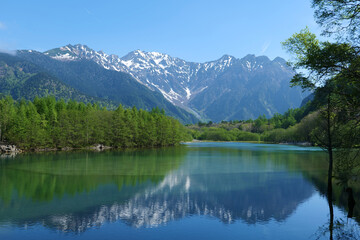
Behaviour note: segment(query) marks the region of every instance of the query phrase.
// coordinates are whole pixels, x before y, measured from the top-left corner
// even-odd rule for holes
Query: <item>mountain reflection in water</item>
[[[318,190],[310,180],[315,176],[325,176],[327,163],[323,161],[324,155],[321,151],[272,145],[240,144],[208,144],[195,144],[174,148],[118,152],[93,153],[83,152],[76,153],[36,154],[22,155],[10,160],[2,160],[0,172],[0,224],[10,224],[20,226],[40,224],[48,228],[68,232],[80,233],[95,226],[99,227],[107,223],[120,221],[135,228],[163,226],[170,222],[196,215],[201,215],[218,219],[227,225],[240,220],[248,224],[265,223],[273,220],[279,222],[285,221],[297,209],[298,205],[310,198]]]

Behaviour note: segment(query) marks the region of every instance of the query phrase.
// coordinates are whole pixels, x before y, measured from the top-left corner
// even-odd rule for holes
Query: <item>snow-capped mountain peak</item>
[[[93,61],[107,69],[129,73],[138,81],[152,90],[159,91],[169,101],[174,104],[196,113],[203,112],[203,103],[196,99],[198,95],[202,95],[214,86],[219,84],[219,78],[224,79],[229,79],[241,77],[243,82],[249,82],[253,75],[261,71],[269,71],[270,68],[281,68],[281,70],[286,76],[287,82],[293,74],[292,69],[287,66],[285,59],[277,58],[272,61],[268,58],[264,56],[257,57],[250,54],[241,59],[235,57],[230,55],[224,55],[220,58],[213,61],[202,63],[189,62],[166,54],[153,51],[149,52],[138,49],[129,53],[122,57],[113,54],[109,55],[101,51],[96,51],[84,45],[79,44],[73,45],[69,45],[47,51],[44,53],[55,59],[62,61],[75,61],[84,59]],[[205,101],[211,101],[211,99],[220,97],[234,90],[236,90],[231,88],[219,88],[219,92]],[[224,78],[224,73],[231,74],[228,78]],[[198,106],[194,109],[194,101]],[[235,85],[236,82],[228,81]],[[276,85],[281,86],[280,81]]]

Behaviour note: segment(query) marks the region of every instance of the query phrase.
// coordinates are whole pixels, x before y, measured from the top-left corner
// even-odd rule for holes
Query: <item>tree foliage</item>
[[[35,98],[33,102],[23,100],[16,103],[11,97],[7,97],[0,100],[0,125],[1,139],[17,145],[21,148],[25,149],[40,148],[59,148],[70,147],[77,148],[90,146],[94,144],[104,144],[108,146],[121,148],[138,147],[150,147],[176,145],[187,137],[183,125],[173,118],[166,116],[164,112],[156,108],[150,112],[134,108],[124,108],[120,105],[116,110],[110,111],[100,107],[96,104],[89,104],[80,103],[71,100],[67,103],[63,100],[56,101],[55,97]]]
[[[305,89],[315,89],[315,99],[321,99],[317,103],[320,110],[320,117],[317,126],[312,133],[318,145],[322,147],[327,151],[329,158],[328,181],[328,190],[329,206],[332,210],[331,202],[334,152],[340,154],[335,165],[336,175],[341,176],[343,184],[347,182],[344,177],[354,170],[354,161],[347,157],[353,155],[354,147],[359,143],[360,117],[360,80],[360,37],[359,33],[360,19],[360,1],[354,0],[313,0],[316,21],[323,27],[323,34],[328,36],[337,35],[337,42],[325,41],[321,42],[307,28],[287,39],[283,44],[286,50],[293,55],[295,60],[291,65],[296,69],[306,69],[308,73],[298,73],[292,80],[292,85],[299,85]]]
[[[315,17],[318,24],[323,27],[323,34],[328,36],[335,33],[339,38],[344,38],[344,37],[348,40],[353,40],[358,41],[360,36],[359,37],[360,17],[360,0],[313,0],[312,5],[315,10]]]

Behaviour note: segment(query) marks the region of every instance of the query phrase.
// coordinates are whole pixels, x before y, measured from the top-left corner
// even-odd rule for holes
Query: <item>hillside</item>
[[[185,123],[191,123],[197,121],[196,117],[186,111],[179,108],[166,101],[160,93],[150,90],[132,78],[129,74],[105,69],[92,61],[87,60],[73,61],[57,61],[42,53],[29,50],[31,51],[18,51],[17,56],[39,66],[52,75],[56,76],[62,82],[87,95],[106,100],[129,107],[135,106],[142,109],[149,110],[156,107],[165,110],[166,114],[174,117]]]
[[[6,54],[0,52],[0,95],[10,95],[15,99],[24,99],[31,100],[38,96],[38,97],[53,96],[58,99],[62,98],[67,100],[71,99],[87,103],[92,103],[96,102],[103,106],[106,106],[112,108],[116,106],[109,101],[96,98],[86,95],[64,83],[54,76],[48,73],[36,65],[20,58]]]
[[[123,57],[119,57],[115,55],[109,55],[101,51],[96,51],[84,45],[78,44],[53,49],[44,53],[58,62],[78,62],[86,59],[94,62],[106,69],[128,73],[151,90],[155,90],[162,94],[167,100],[175,105],[199,114],[204,119],[215,121],[241,119],[255,118],[264,113],[268,118],[277,113],[284,113],[287,109],[299,107],[302,100],[309,93],[303,93],[299,87],[291,88],[290,81],[295,72],[287,65],[285,60],[279,57],[271,60],[265,56],[248,55],[243,58],[239,59],[229,55],[225,55],[218,60],[202,63],[189,62],[166,54],[155,52],[147,52],[139,50],[131,52]]]

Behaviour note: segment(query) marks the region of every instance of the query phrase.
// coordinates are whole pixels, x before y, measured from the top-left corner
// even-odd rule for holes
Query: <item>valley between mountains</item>
[[[190,62],[158,52],[148,52],[137,50],[121,57],[94,50],[85,45],[77,44],[56,48],[42,53],[34,50],[21,50],[14,56],[4,54],[0,55],[0,84],[8,86],[2,89],[1,94],[10,94],[16,98],[20,95],[24,98],[31,99],[36,95],[43,96],[49,93],[58,97],[85,99],[90,102],[103,101],[103,105],[114,106],[121,103],[125,106],[141,108],[149,110],[154,107],[163,108],[167,114],[176,118],[185,123],[193,123],[199,120],[215,121],[256,118],[260,115],[264,114],[269,117],[276,113],[283,113],[290,108],[299,107],[302,101],[308,94],[297,87],[290,88],[290,81],[295,73],[287,64],[285,60],[279,57],[272,60],[265,56],[248,55],[240,59],[226,54],[217,60],[203,63]],[[42,89],[42,92],[30,91],[24,91],[25,86],[30,89],[29,79],[34,82],[34,75],[39,79],[37,89]],[[71,88],[72,95],[65,94]],[[33,66],[28,69],[23,66]]]

